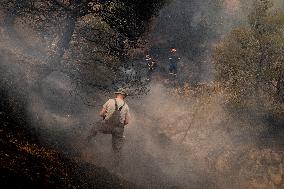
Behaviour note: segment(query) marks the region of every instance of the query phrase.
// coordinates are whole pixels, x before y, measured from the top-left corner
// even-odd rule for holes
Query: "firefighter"
[[[156,61],[152,58],[151,57],[151,56],[147,54],[145,59],[146,61],[146,65],[148,70],[147,71],[147,80],[150,80],[152,74],[157,66],[157,65]]]
[[[171,48],[170,50],[169,65],[169,74],[171,74],[176,75],[177,73],[177,65],[180,60],[181,59],[177,56],[176,52],[178,51],[174,48]]]
[[[104,104],[100,113],[101,118],[102,116],[102,121],[97,122],[93,128],[92,127],[91,134],[87,137],[88,142],[100,132],[100,133],[107,134],[111,134],[112,136],[112,148],[114,153],[118,156],[117,154],[119,154],[122,148],[124,139],[124,128],[129,122],[130,116],[129,112],[129,108],[125,101],[126,96],[127,98],[127,94],[124,89],[120,88],[115,93],[115,98],[111,99],[110,99]]]
[[[149,64],[152,60],[151,56],[148,54],[145,56],[146,65],[148,65],[148,62]]]

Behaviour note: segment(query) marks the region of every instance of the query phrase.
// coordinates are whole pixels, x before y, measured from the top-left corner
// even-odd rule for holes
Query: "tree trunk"
[[[15,34],[16,33],[14,27],[14,23],[17,16],[22,10],[22,8],[26,6],[28,2],[27,0],[16,0],[14,3],[14,5],[9,11],[5,17],[4,20],[4,25],[9,32],[15,32],[11,34]]]
[[[4,23],[3,24],[7,33],[10,36],[8,37],[14,38],[12,37],[16,36],[16,32],[14,28],[14,23],[16,19],[18,11],[18,7],[16,4],[6,15],[4,19]]]
[[[67,14],[66,18],[66,22],[60,34],[60,36],[54,53],[49,57],[48,62],[49,67],[52,67],[50,68],[55,69],[59,66],[62,59],[65,53],[65,52],[68,48],[74,32],[77,18],[75,15],[70,13],[71,14]]]
[[[20,26],[17,26],[15,22],[18,16],[20,17],[22,12],[22,8],[27,6],[27,1],[25,0],[17,0],[14,5],[8,12],[5,16],[3,25],[5,29],[4,30],[5,34],[9,37],[9,42],[14,46],[22,50],[26,54],[31,56],[35,56],[39,58],[44,58],[44,55],[39,52],[38,49],[34,48],[31,44],[27,43],[21,34]]]

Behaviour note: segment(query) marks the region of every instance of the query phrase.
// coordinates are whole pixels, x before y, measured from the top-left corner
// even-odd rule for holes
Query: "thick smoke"
[[[27,110],[30,122],[43,143],[53,146],[68,156],[92,163],[96,165],[105,167],[110,171],[147,188],[216,188],[245,188],[245,185],[241,185],[243,175],[248,172],[249,166],[256,169],[253,165],[240,165],[248,156],[254,158],[260,153],[256,147],[259,139],[264,132],[264,123],[259,120],[235,117],[222,106],[222,96],[201,96],[189,98],[178,98],[160,83],[151,83],[151,90],[149,94],[139,99],[135,98],[128,99],[132,117],[131,123],[127,126],[125,134],[125,145],[123,151],[122,162],[119,167],[113,167],[113,155],[111,149],[111,137],[106,135],[100,135],[88,145],[84,141],[92,126],[99,118],[98,113],[103,103],[113,95],[105,96],[99,90],[95,92],[95,98],[79,90],[72,79],[66,74],[57,70],[42,78],[41,71],[38,67],[42,64],[39,57],[25,55],[22,51],[9,47],[15,43],[8,41],[2,34],[1,45],[1,62],[0,67],[3,78],[7,78],[15,83],[13,87],[27,100]],[[244,18],[240,17],[234,18],[242,5],[236,1],[228,1],[227,7],[213,5],[206,1],[180,1],[175,2],[161,12],[156,28],[152,35],[160,35],[170,39],[164,48],[175,45],[180,50],[184,64],[195,64],[203,62],[198,81],[206,81],[212,79],[211,73],[213,68],[209,65],[210,45],[230,29],[220,29],[218,24],[204,25],[203,19],[215,14],[216,18],[232,15],[224,24],[230,23],[230,28],[244,22],[239,22]],[[87,106],[80,96],[92,99],[92,106]],[[12,48],[13,56],[8,55]],[[273,151],[265,153],[273,155]]]
[[[192,84],[207,82],[214,79],[214,68],[211,62],[211,52],[215,45],[220,40],[234,28],[248,25],[248,16],[253,8],[252,4],[254,0],[227,0],[223,1],[215,0],[202,0],[204,1],[193,0],[189,1],[185,0],[175,0],[168,6],[161,10],[160,15],[155,21],[155,24],[152,31],[149,35],[153,45],[152,49],[153,55],[158,54],[157,60],[160,60],[161,64],[165,64],[167,58],[169,53],[169,48],[173,47],[177,48],[179,56],[182,57],[181,67],[182,71],[182,82],[186,81]],[[283,8],[283,1],[279,0],[273,0],[273,8],[276,9]]]

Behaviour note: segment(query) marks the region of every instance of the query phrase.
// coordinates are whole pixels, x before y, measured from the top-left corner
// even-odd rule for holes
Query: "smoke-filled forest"
[[[228,189],[284,189],[284,2],[280,0],[75,0],[0,0],[0,146],[0,188],[80,188],[84,189],[95,188]],[[114,121],[117,112],[119,117]]]

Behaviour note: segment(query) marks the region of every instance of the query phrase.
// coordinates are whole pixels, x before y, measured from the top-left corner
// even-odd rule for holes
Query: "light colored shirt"
[[[120,121],[121,123],[125,123],[125,120],[129,121],[130,117],[128,104],[127,106],[126,102],[125,104],[124,103],[124,101],[120,99],[116,99],[118,108],[119,110],[119,108],[123,106],[123,108],[121,109],[120,114]],[[115,100],[113,99],[109,99],[103,106],[104,109],[106,109],[106,115],[105,119],[108,120],[114,112],[115,110]],[[124,106],[122,105],[124,104],[124,105]]]

